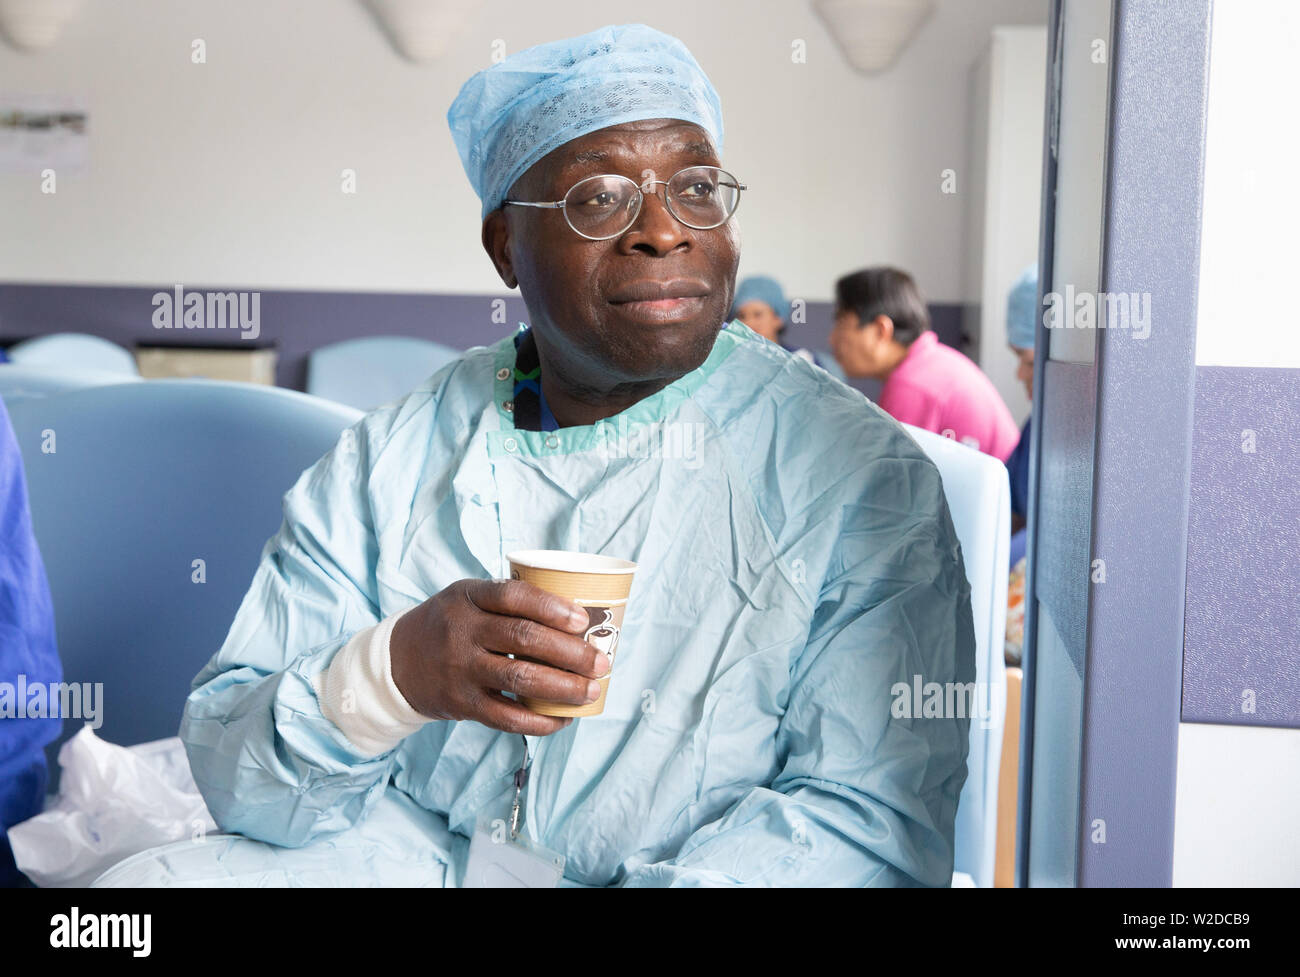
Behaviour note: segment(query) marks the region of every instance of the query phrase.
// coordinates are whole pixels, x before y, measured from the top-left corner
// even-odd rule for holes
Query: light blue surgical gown
[[[510,338],[467,353],[400,402],[368,414],[285,495],[283,528],[270,541],[224,646],[196,678],[181,730],[197,783],[221,828],[280,846],[307,846],[360,823],[386,792],[402,791],[464,840],[481,816],[506,817],[522,739],[472,722],[432,721],[383,756],[362,753],[322,714],[312,682],[353,634],[465,578],[506,577],[506,553],[525,548],[568,549],[628,558],[639,562],[604,713],[535,739],[524,830],[532,839],[566,856],[565,882],[589,885],[948,885],[953,869],[954,814],[966,771],[968,720],[918,717],[896,704],[895,684],[975,681],[974,642],[969,589],[937,470],[902,429],[856,392],[734,322],[723,329],[704,365],[608,421],[549,433],[514,430],[509,408],[515,347]],[[446,884],[456,884],[465,866],[448,864]]]

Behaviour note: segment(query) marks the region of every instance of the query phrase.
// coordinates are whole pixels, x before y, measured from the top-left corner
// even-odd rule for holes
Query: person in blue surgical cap
[[[838,379],[844,380],[843,372],[830,356],[820,356],[807,348],[797,348],[786,343],[785,339],[791,307],[779,282],[770,276],[757,275],[744,278],[737,286],[730,317],[739,320],[760,336],[826,370]]]
[[[482,202],[482,244],[505,285],[521,289],[530,323],[442,369],[402,401],[367,415],[285,495],[283,526],[269,544],[224,646],[196,678],[181,730],[196,781],[220,827],[274,845],[322,850],[383,820],[392,794],[446,826],[437,882],[460,884],[468,839],[482,818],[507,818],[526,739],[533,764],[522,793],[525,837],[565,856],[563,884],[602,886],[805,885],[949,885],[953,866],[954,815],[966,771],[968,719],[912,715],[913,683],[973,683],[974,643],[969,588],[938,472],[903,430],[848,387],[728,318],[739,257],[735,212],[744,185],[722,166],[723,124],[718,95],[681,41],[633,24],[523,50],[472,77],[447,116],[467,174]],[[578,704],[592,700],[606,657],[580,637],[589,624],[572,603],[507,577],[510,551],[562,548],[638,561],[604,713],[574,721],[530,713],[514,694]],[[375,862],[339,860],[334,881],[361,884]]]
[[[1038,274],[1036,263],[1027,267],[1018,277],[1008,294],[1006,320],[1008,345],[1018,361],[1017,377],[1024,386],[1028,397],[1032,402],[1036,328],[1038,320]],[[1013,538],[1011,554],[1013,566],[1025,553],[1024,525],[1028,517],[1029,469],[1032,415],[1026,419],[1016,447],[1006,461],[1010,482]]]
[[[781,286],[775,279],[768,276],[756,275],[744,279],[737,285],[730,317],[739,320],[763,338],[780,345],[790,312],[790,305]]]

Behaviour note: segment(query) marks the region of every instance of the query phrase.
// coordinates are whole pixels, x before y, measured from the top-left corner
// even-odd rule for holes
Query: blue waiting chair
[[[358,411],[295,392],[256,385],[202,380],[157,380],[92,388],[15,403],[9,410],[26,468],[34,528],[48,574],[65,682],[103,682],[102,738],[126,746],[176,735],[192,679],[223,643],[267,540],[279,527],[281,498],[301,474],[336,443],[341,431],[361,417]],[[82,726],[81,721],[68,721],[48,755]]]
[[[307,393],[365,410],[371,410],[407,394],[443,366],[461,356],[460,351],[424,339],[398,336],[374,336],[331,344],[315,350],[309,357]]]
[[[86,387],[125,383],[140,383],[140,376],[96,370],[65,369],[13,363],[0,363],[0,398],[9,406],[23,399],[48,396]]]
[[[1005,639],[1010,535],[1010,490],[1006,467],[995,458],[937,434],[904,424],[904,428],[938,468],[971,588],[976,648],[977,695],[980,705],[992,705],[991,714],[971,722],[967,780],[960,795],[955,834],[955,872],[969,875],[977,887],[993,887],[997,840],[998,792],[1006,703]]]
[[[38,337],[18,343],[6,351],[12,363],[30,366],[39,366],[63,370],[92,370],[129,375],[138,375],[138,367],[132,354],[121,346],[97,336],[79,333],[58,333]]]

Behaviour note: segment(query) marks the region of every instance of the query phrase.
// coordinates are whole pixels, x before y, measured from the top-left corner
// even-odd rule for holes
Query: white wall
[[[931,301],[962,301],[963,208],[968,70],[995,23],[1046,23],[1046,0],[944,0],[898,64],[882,77],[864,78],[847,67],[826,31],[803,0],[666,0],[656,4],[611,0],[596,8],[580,0],[484,2],[445,59],[424,67],[399,58],[358,0],[91,0],[53,48],[32,56],[0,43],[0,91],[85,95],[89,106],[90,164],[85,174],[61,174],[56,195],[41,195],[35,177],[0,172],[0,281],[138,283],[170,282],[363,290],[504,292],[478,245],[478,209],[446,129],[445,112],[465,78],[489,63],[494,39],[510,51],[611,23],[641,20],[682,37],[721,92],[729,134],[725,162],[754,189],[739,211],[744,245],[742,272],[778,273],[793,297],[830,299],[834,277],[859,265],[889,261],[914,270]],[[949,198],[940,193],[940,170],[957,168],[960,193]],[[340,170],[357,169],[359,193],[340,193]],[[207,64],[189,62],[193,38],[205,39]],[[807,64],[791,64],[791,43],[806,40]]]
[[[1196,356],[1197,365],[1300,368],[1300,329],[1287,296],[1300,256],[1295,237],[1300,221],[1300,196],[1295,189],[1295,164],[1300,155],[1300,130],[1293,124],[1295,95],[1299,88],[1294,61],[1300,46],[1300,5],[1276,0],[1238,0],[1215,6],[1212,28]]]
[[[1297,811],[1300,807],[1300,730],[1276,728],[1182,723],[1179,734],[1173,869],[1173,885],[1180,887],[1300,887],[1300,833],[1297,829]]]

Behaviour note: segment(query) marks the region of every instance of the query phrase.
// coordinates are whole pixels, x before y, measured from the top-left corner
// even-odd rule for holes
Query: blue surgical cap
[[[1038,271],[1036,262],[1024,270],[1010,290],[1007,302],[1007,337],[1010,345],[1017,348],[1026,349],[1034,349],[1037,322],[1038,282]]]
[[[733,302],[731,315],[734,319],[738,310],[745,303],[756,300],[764,302],[783,320],[788,319],[790,308],[782,288],[776,280],[768,276],[750,276],[741,281],[737,287]]]
[[[448,112],[448,122],[467,176],[481,200],[483,218],[499,207],[513,184],[535,163],[563,144],[593,131],[628,122],[660,118],[678,119],[698,125],[711,137],[718,152],[722,152],[723,126],[719,97],[703,71],[682,42],[645,25],[609,26],[588,34],[525,49],[474,75],[463,87]]]

